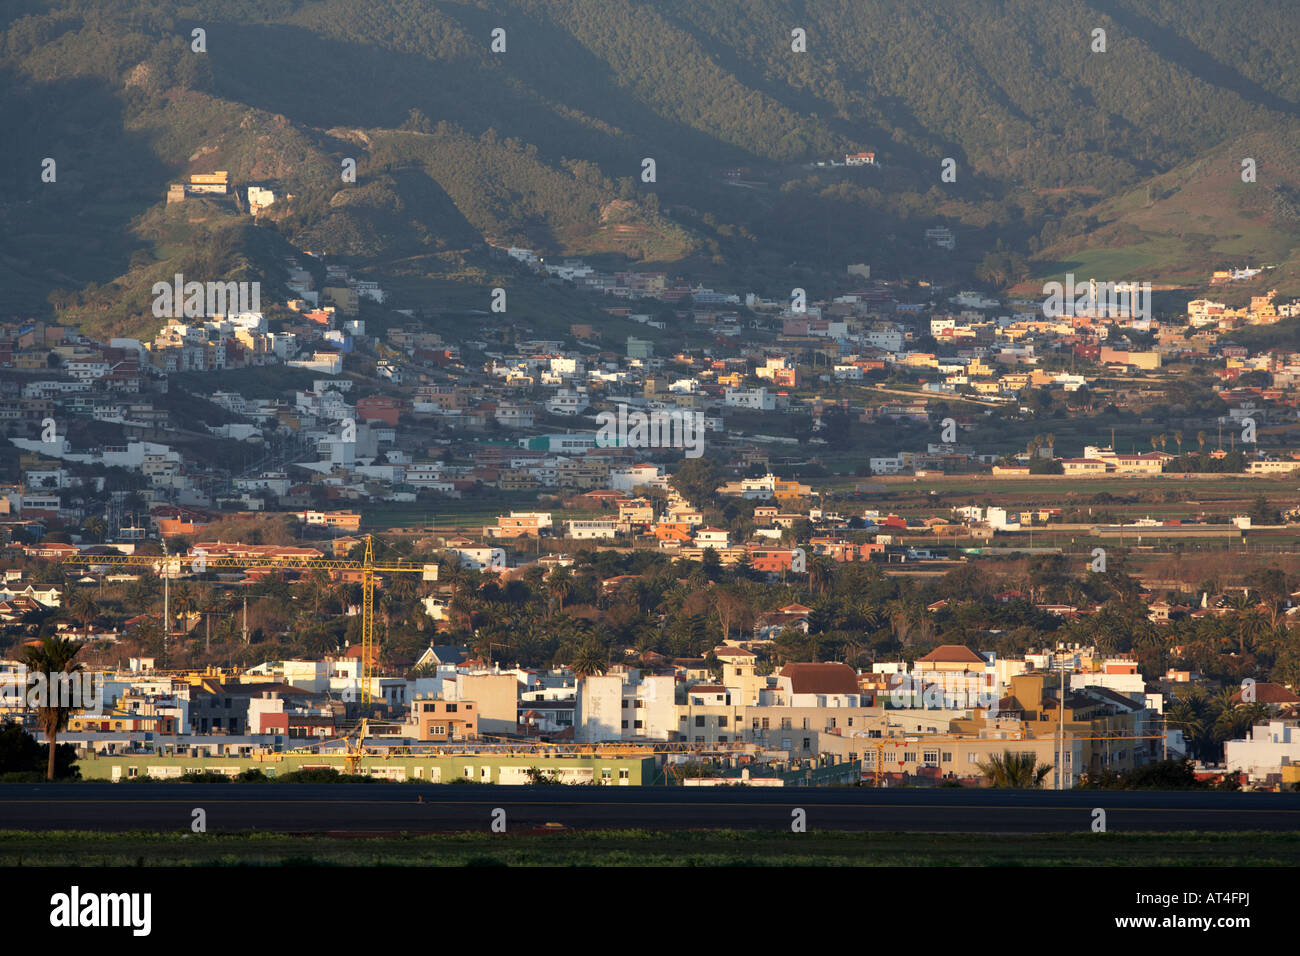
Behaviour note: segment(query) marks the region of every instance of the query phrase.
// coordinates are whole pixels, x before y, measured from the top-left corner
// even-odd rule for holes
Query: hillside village
[[[1197,299],[1178,320],[1104,314],[1047,319],[1029,303],[878,282],[798,311],[746,295],[744,309],[728,309],[739,297],[684,286],[656,273],[600,274],[579,262],[544,263],[526,249],[506,253],[528,268],[607,297],[645,304],[607,306],[610,317],[644,324],[655,336],[608,343],[591,325],[573,325],[564,339],[527,338],[519,323],[482,324],[466,340],[448,341],[415,320],[368,337],[360,303],[385,301],[379,285],[327,264],[323,289],[293,260],[287,266],[292,295],[277,311],[170,320],[151,341],[117,338],[101,343],[48,322],[10,325],[0,333],[0,366],[14,370],[0,385],[0,423],[23,459],[6,506],[12,519],[78,521],[91,516],[70,490],[87,480],[78,471],[121,468],[148,505],[217,510],[295,508],[319,500],[410,502],[462,497],[477,488],[511,492],[588,491],[629,485],[625,468],[650,460],[676,461],[671,449],[599,443],[591,418],[620,408],[699,418],[709,452],[748,476],[845,456],[847,436],[856,432],[870,451],[853,465],[858,475],[988,474],[998,476],[1061,474],[1071,478],[1197,472],[1273,475],[1300,468],[1292,449],[1269,438],[1297,420],[1291,387],[1300,373],[1300,353],[1233,344],[1233,331],[1297,315],[1300,305],[1258,295],[1243,309]],[[1149,435],[1151,448],[1084,445],[1059,452],[1040,432],[1023,448],[994,448],[988,434],[1032,430],[1046,418],[1111,411],[1136,417],[1167,398],[1183,373],[1204,369],[1206,393],[1222,410],[1187,416],[1187,429]],[[220,386],[225,373],[267,366],[305,373],[302,387],[256,398]],[[190,453],[195,433],[242,444],[241,458],[272,466],[231,470],[223,453]],[[684,331],[712,345],[664,349],[665,313]],[[169,378],[184,372],[193,398],[183,415],[169,396]],[[111,446],[88,440],[102,425],[119,437]],[[888,452],[877,444],[889,433],[912,442]]]
[[[1233,786],[1290,787],[1298,698],[1282,683],[1251,683],[1224,737],[1193,744],[1166,718],[1181,689],[1222,686],[1173,650],[1153,657],[1075,644],[1006,655],[949,643],[859,664],[818,662],[815,635],[826,626],[813,595],[840,566],[929,568],[953,576],[960,563],[998,553],[1050,560],[1063,549],[1031,546],[1034,530],[1089,535],[1238,535],[1287,523],[1280,511],[1106,523],[1058,506],[952,505],[903,515],[870,504],[888,481],[964,475],[1004,479],[1148,479],[1202,471],[1265,480],[1300,466],[1289,450],[1234,440],[1242,422],[1292,424],[1299,355],[1231,345],[1233,330],[1294,316],[1298,306],[1256,296],[1245,309],[1194,299],[1181,322],[1105,313],[1049,320],[1030,303],[877,282],[802,310],[679,284],[661,273],[598,273],[575,259],[553,265],[518,247],[503,250],[523,268],[615,300],[609,315],[647,326],[646,336],[605,343],[600,329],[576,324],[564,339],[526,338],[519,326],[482,324],[455,342],[412,320],[369,337],[361,303],[386,300],[381,287],[326,263],[324,288],[290,260],[290,298],[274,311],[169,320],[154,339],[98,342],[56,324],[9,325],[0,339],[5,434],[22,459],[17,481],[0,490],[6,573],[0,616],[10,640],[52,632],[96,649],[105,710],[75,716],[64,740],[79,749],[83,773],[113,778],[182,774],[186,755],[210,757],[224,774],[310,752],[344,754],[361,697],[378,701],[369,753],[435,743],[425,756],[386,762],[382,774],[527,782],[526,768],[498,748],[524,748],[565,779],[644,784],[693,763],[703,784],[742,775],[753,782],[979,783],[989,757],[1011,746],[1062,769],[1052,786],[1075,786],[1159,761],[1196,758],[1200,777]],[[478,525],[416,529],[432,563],[416,597],[421,631],[474,638],[463,646],[426,638],[423,652],[363,667],[363,646],[344,639],[343,654],[257,661],[247,624],[247,596],[285,579],[297,589],[308,579],[293,563],[356,554],[368,508],[404,504],[434,512],[502,493],[521,503]],[[516,665],[475,627],[463,590],[520,583],[561,597],[604,548],[620,563],[591,581],[593,607],[607,607],[645,577],[626,564],[640,555],[801,595],[779,607],[736,607],[740,629],[720,617],[719,644],[697,630],[685,658],[644,648],[625,661],[579,649],[577,663],[543,669]],[[1043,435],[1020,451],[977,451],[962,435],[995,410],[1014,420],[1054,406],[1080,410],[1148,401],[1167,362],[1203,366],[1226,409],[1230,447],[1181,434],[1153,437],[1149,452],[1091,445],[1064,455]],[[244,591],[243,666],[161,664],[176,645],[211,644],[212,613],[187,586],[216,580],[200,561],[243,561],[219,583]],[[710,457],[693,462],[676,447],[601,440],[590,419],[616,408],[697,416]],[[840,447],[845,427],[894,421],[929,437],[894,454],[865,455],[847,487],[808,466]],[[1232,588],[1163,597],[1154,585],[1139,593],[1151,627],[1199,627],[1202,619],[1238,624],[1244,607]],[[986,599],[1065,624],[1110,612],[1106,598],[1036,596],[1008,586]],[[114,614],[94,604],[94,589],[156,587],[159,578],[184,596],[153,625],[156,598],[131,598],[146,614]],[[221,385],[227,372],[262,367],[297,369],[305,386],[253,399]],[[264,528],[284,518],[296,544],[249,544],[206,535],[212,527]],[[669,318],[713,343],[659,354]],[[115,572],[94,555],[161,555],[152,572]],[[1286,587],[1268,605],[1283,629],[1298,609]],[[211,384],[177,406],[174,376]],[[921,611],[940,620],[964,599],[956,591]],[[355,597],[332,604],[355,637]],[[798,438],[775,423],[803,415],[811,427]],[[75,581],[51,572],[72,558],[87,568]],[[251,449],[236,469],[223,447]],[[5,663],[17,693],[22,666]]]
[[[667,782],[689,764],[707,782],[980,783],[987,760],[1011,746],[1055,767],[1052,786],[1078,786],[1165,761],[1195,759],[1199,778],[1226,786],[1294,785],[1294,662],[1261,635],[1252,653],[1208,667],[1215,635],[1255,614],[1285,635],[1300,596],[1284,573],[1265,588],[1216,581],[1199,588],[1091,563],[1081,591],[1061,562],[1078,535],[1112,548],[1123,568],[1124,534],[1172,549],[1284,532],[1295,516],[1258,497],[1249,508],[1158,517],[1106,507],[1110,494],[1046,505],[1040,492],[1016,501],[1015,483],[1215,478],[1270,482],[1300,467],[1300,445],[1289,447],[1300,353],[1237,344],[1239,331],[1300,316],[1300,304],[1258,294],[1241,308],[1197,298],[1179,315],[1151,316],[1110,302],[1058,316],[1036,301],[870,278],[869,266],[849,266],[844,294],[783,303],[705,288],[659,272],[602,272],[577,259],[549,262],[527,248],[497,250],[523,281],[560,283],[597,299],[610,319],[645,331],[615,338],[595,323],[573,323],[565,335],[535,336],[527,322],[480,312],[462,325],[387,307],[383,286],[306,252],[285,262],[287,297],[266,309],[169,318],[152,339],[95,339],[36,320],[0,328],[0,419],[14,465],[0,495],[5,580],[0,615],[10,647],[53,634],[84,645],[107,692],[102,713],[76,714],[66,735],[88,776],[174,776],[202,754],[223,773],[350,752],[344,734],[362,715],[375,722],[367,753],[410,756],[364,772],[527,783],[534,768],[501,755],[521,747],[568,781]],[[380,584],[400,649],[363,661],[355,571],[305,572],[301,562],[355,559],[371,531],[389,529],[426,570],[421,585]],[[644,610],[649,576],[669,574],[715,608],[661,610],[659,639],[610,640],[607,621],[623,601]],[[981,603],[995,650],[935,641],[972,600],[955,582],[985,560],[1027,561],[1027,580],[992,570]],[[873,608],[864,620],[874,651],[852,633],[857,614],[825,609],[828,586],[873,580],[881,605],[909,603],[906,623]],[[483,609],[512,587],[555,653],[492,641],[520,620]],[[1190,378],[1201,388],[1179,431],[1142,430],[1151,410]],[[1059,448],[1052,424],[1107,413],[1111,442]],[[1177,720],[1240,683],[1238,702],[1215,705],[1216,735],[1189,741]],[[1088,642],[1119,603],[1156,637]],[[983,500],[931,491],[917,503],[903,482],[991,480]],[[169,204],[229,190],[220,172],[171,188]],[[313,603],[315,625],[273,615],[267,604],[289,598]],[[637,417],[678,427],[607,436],[600,425]],[[607,629],[601,641],[563,614],[566,595]],[[1151,447],[1117,447],[1114,422],[1137,424]],[[270,660],[267,649],[299,650],[312,626],[319,655]],[[239,647],[239,662],[212,657],[212,622],[220,608],[219,647]],[[250,211],[275,204],[273,190],[248,187]],[[1210,285],[1252,280],[1260,270],[1223,270]],[[152,568],[114,568],[112,556],[158,558]],[[1005,645],[1005,626],[1028,615],[1034,626]],[[952,236],[929,230],[925,241],[950,249]],[[26,678],[10,659],[11,691]]]

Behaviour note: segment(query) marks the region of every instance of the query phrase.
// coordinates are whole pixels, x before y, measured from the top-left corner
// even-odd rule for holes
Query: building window
[[[701,728],[705,726],[705,717],[702,715],[697,715],[695,718],[695,726]]]

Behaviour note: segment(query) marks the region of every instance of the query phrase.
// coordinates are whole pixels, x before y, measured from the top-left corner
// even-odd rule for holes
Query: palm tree
[[[1251,600],[1248,589],[1234,596],[1230,602],[1233,611],[1232,622],[1237,632],[1239,653],[1245,655],[1248,640],[1252,643],[1264,630],[1264,618],[1259,612],[1258,603]]]
[[[140,613],[146,613],[150,610],[159,591],[158,579],[150,573],[144,573],[126,589],[125,602]]]
[[[86,533],[95,537],[98,542],[102,543],[108,528],[102,518],[96,515],[92,515],[83,522],[82,528]]]
[[[581,678],[604,673],[608,667],[608,657],[606,652],[592,642],[588,642],[579,649],[571,664],[571,668],[575,675]]]
[[[808,563],[808,570],[810,590],[815,590],[819,594],[823,594],[834,576],[835,566],[834,562],[824,555],[816,555]]]
[[[978,762],[977,766],[989,784],[995,788],[1036,789],[1041,788],[1043,780],[1054,767],[1050,764],[1037,764],[1034,754],[1021,752],[1013,753],[1008,750],[999,755],[991,754],[987,762]]]
[[[61,696],[58,692],[59,683],[81,669],[81,663],[73,663],[81,646],[70,640],[46,636],[39,645],[28,646],[24,649],[22,659],[29,671],[44,675],[46,694],[45,706],[36,706],[37,723],[46,736],[48,749],[47,770],[47,780],[53,781],[55,774],[56,752],[58,735],[66,727],[71,707],[59,706]]]
[[[459,619],[464,630],[472,634],[474,627],[474,616],[481,608],[481,604],[476,593],[466,590],[461,590],[454,594],[449,603],[448,608],[453,620]]]
[[[90,621],[98,616],[99,610],[97,603],[92,595],[86,591],[80,591],[74,596],[69,609],[72,615],[82,624],[83,638],[88,638]]]
[[[572,593],[574,583],[572,575],[567,568],[561,566],[553,570],[547,578],[547,589],[551,596],[557,600],[559,612],[563,612],[564,599]]]

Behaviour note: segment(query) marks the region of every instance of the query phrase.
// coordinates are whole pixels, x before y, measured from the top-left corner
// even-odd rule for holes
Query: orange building
[[[444,741],[467,740],[478,736],[478,712],[475,703],[470,701],[452,701],[433,699],[418,699],[412,702],[411,714],[415,725],[415,737],[422,741]]]

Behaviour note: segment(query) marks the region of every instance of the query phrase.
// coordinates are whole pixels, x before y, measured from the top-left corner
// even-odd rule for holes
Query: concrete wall
[[[514,734],[518,727],[518,699],[519,683],[515,674],[470,674],[460,675],[455,682],[459,687],[458,699],[476,702],[478,713],[478,733],[483,734]]]
[[[621,723],[623,716],[622,704],[623,694],[622,690],[623,678],[618,675],[587,676],[578,683],[576,698],[575,721],[575,739],[579,742],[595,742],[622,739]]]

